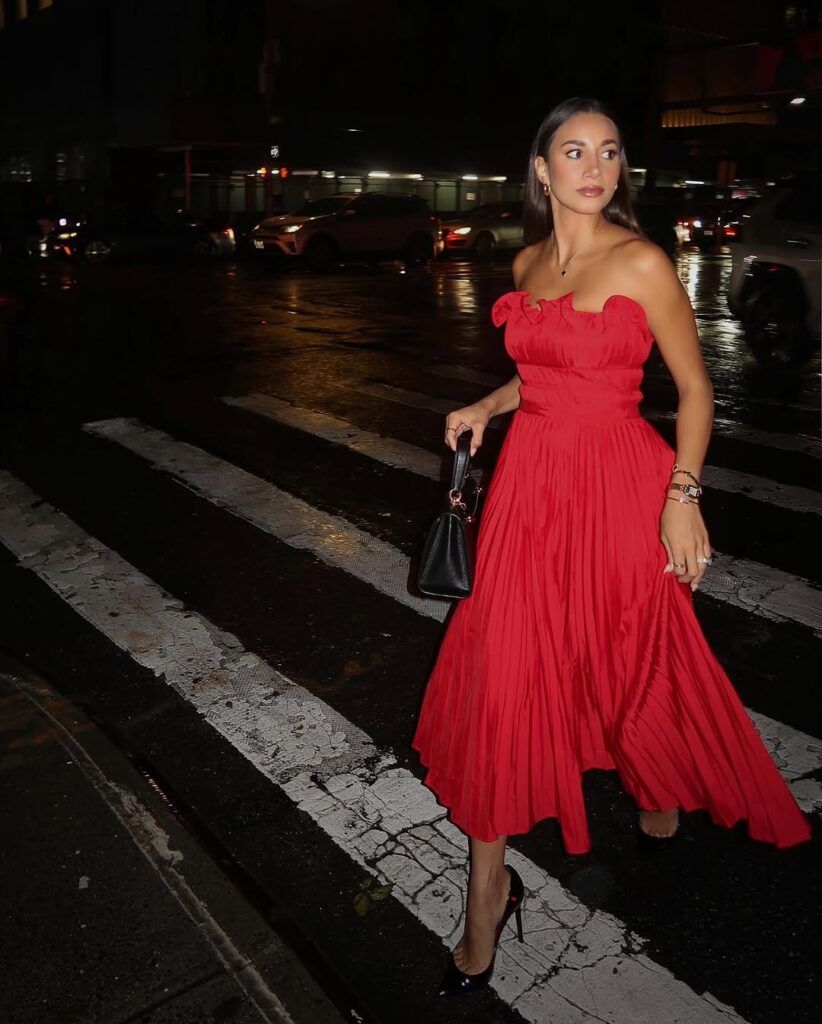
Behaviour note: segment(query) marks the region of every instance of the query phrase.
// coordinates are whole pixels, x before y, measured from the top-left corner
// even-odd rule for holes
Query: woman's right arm
[[[478,402],[456,410],[447,416],[444,441],[452,450],[456,450],[456,437],[467,429],[473,431],[471,453],[473,455],[482,443],[485,429],[492,417],[515,410],[519,404],[519,395],[520,379],[517,374],[511,380]]]

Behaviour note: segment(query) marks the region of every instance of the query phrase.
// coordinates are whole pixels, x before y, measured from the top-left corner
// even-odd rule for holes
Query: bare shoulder
[[[626,232],[627,236],[616,244],[614,252],[623,268],[629,273],[639,275],[644,279],[649,277],[652,285],[655,281],[661,283],[676,279],[676,274],[670,258],[658,245],[631,232]]]
[[[519,252],[518,252],[513,261],[512,268],[512,272],[515,288],[519,289],[527,276],[528,272],[542,248],[542,242],[527,246]]]

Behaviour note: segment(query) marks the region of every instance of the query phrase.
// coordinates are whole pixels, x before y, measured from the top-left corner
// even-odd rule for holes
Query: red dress
[[[507,324],[505,343],[521,378],[520,401],[501,452],[481,517],[474,592],[454,610],[427,688],[413,743],[428,771],[425,781],[464,833],[484,841],[527,831],[541,818],[558,818],[567,853],[584,853],[591,847],[580,777],[588,768],[615,769],[640,809],[706,809],[714,822],[728,827],[745,818],[751,837],[785,847],[809,839],[810,829],[702,633],[694,614],[690,588],[662,571],[667,559],[659,537],[659,518],[675,453],[638,412],[642,368],[653,341],[642,306],[625,296],[612,295],[601,312],[577,311],[571,294],[533,304],[527,292],[503,294],[492,310],[495,325]]]

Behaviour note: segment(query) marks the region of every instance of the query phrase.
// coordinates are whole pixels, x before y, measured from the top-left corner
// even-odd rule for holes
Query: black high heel
[[[451,955],[438,992],[439,997],[468,993],[487,986],[492,976],[498,942],[503,928],[513,913],[516,923],[519,942],[524,942],[521,915],[521,907],[524,895],[524,885],[518,873],[508,865],[504,865],[511,878],[508,898],[501,918],[495,931],[494,950],[490,963],[481,973],[469,975],[463,972],[457,967]]]

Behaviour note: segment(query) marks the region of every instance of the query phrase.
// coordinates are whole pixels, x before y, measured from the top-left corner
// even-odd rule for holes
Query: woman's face
[[[611,198],[618,184],[621,170],[619,135],[616,126],[609,118],[597,113],[580,113],[569,118],[555,134],[550,144],[546,160],[538,156],[535,162],[537,173],[542,183],[550,185],[550,194],[558,204],[578,213],[593,214],[603,209]]]

